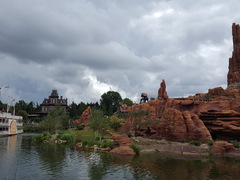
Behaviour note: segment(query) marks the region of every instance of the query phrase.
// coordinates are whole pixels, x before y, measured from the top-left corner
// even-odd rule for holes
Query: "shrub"
[[[182,140],[181,138],[180,143],[185,143],[186,142],[183,138]]]
[[[33,140],[37,142],[43,142],[45,140],[49,140],[51,136],[49,134],[43,133],[45,134],[39,134],[33,137]]]
[[[134,143],[132,143],[130,147],[133,149],[136,154],[139,154],[140,153],[140,149],[138,145]]]
[[[109,123],[110,127],[116,131],[119,129],[124,121],[124,119],[120,118],[119,119],[116,115],[112,115],[109,119]]]
[[[235,148],[240,148],[240,143],[238,141],[234,140],[235,141],[230,141],[230,143],[232,143]]]
[[[110,147],[108,148],[113,149],[114,145],[114,142],[109,140],[105,140],[100,143],[100,147],[105,148]]]
[[[59,139],[68,141],[69,142],[73,142],[75,138],[74,139],[74,135],[70,132],[66,132],[59,134]]]
[[[87,139],[84,139],[82,142],[83,146],[88,146],[99,145],[99,143],[95,140],[91,138]]]
[[[130,136],[132,136],[130,132],[126,135],[130,138],[132,137]]]
[[[85,127],[85,125],[78,125],[74,128],[77,130],[83,130]]]
[[[213,146],[214,142],[215,141],[209,141],[207,142],[208,146]]]
[[[190,145],[199,146],[203,143],[202,142],[194,140],[193,140],[189,142]]]

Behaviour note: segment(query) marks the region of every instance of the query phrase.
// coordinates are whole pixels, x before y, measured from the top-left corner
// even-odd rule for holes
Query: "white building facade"
[[[23,120],[22,116],[20,116],[12,115],[11,113],[1,112],[0,110],[0,136],[10,135],[14,135],[18,134],[23,133]]]

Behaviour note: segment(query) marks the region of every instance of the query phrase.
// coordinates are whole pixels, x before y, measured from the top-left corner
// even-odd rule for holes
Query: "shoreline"
[[[212,147],[207,144],[202,144],[199,146],[192,145],[186,142],[184,143],[170,141],[150,139],[141,137],[134,137],[133,140],[134,141],[138,143],[140,149],[140,153],[144,154],[151,153],[155,153],[153,152],[159,153],[179,155],[187,156],[206,157],[214,156],[215,157],[229,157],[240,158],[240,150],[239,148],[235,148],[235,152],[232,152],[220,154],[212,154],[211,151]]]

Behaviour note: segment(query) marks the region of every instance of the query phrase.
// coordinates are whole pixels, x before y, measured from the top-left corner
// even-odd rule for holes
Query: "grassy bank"
[[[112,149],[114,147],[114,143],[112,139],[111,140],[110,135],[101,135],[97,133],[92,131],[93,130],[87,129],[86,128],[81,130],[71,129],[63,131],[51,132],[47,132],[34,136],[34,141],[42,143],[70,143],[74,145],[78,143],[81,143],[83,147],[87,147],[85,148],[96,146],[100,148],[108,148]]]

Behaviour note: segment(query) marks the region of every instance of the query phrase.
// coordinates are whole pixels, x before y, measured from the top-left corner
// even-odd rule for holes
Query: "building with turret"
[[[67,109],[67,98],[65,99],[64,100],[62,96],[59,97],[61,98],[59,98],[57,90],[52,90],[52,92],[48,99],[46,98],[44,99],[42,104],[41,105],[41,112],[43,113],[47,113],[54,109],[57,105],[61,107],[66,113]]]

